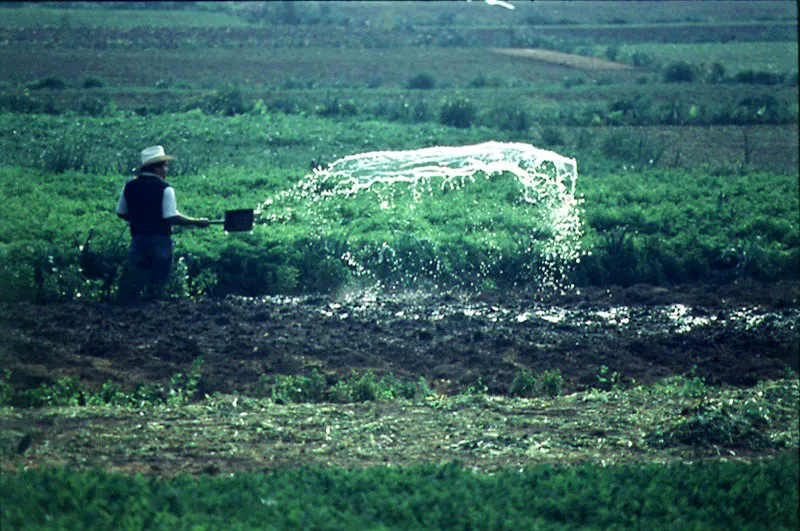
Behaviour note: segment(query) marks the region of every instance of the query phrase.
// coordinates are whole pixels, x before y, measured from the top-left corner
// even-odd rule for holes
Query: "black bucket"
[[[211,221],[211,224],[224,224],[224,230],[227,232],[245,232],[253,230],[254,218],[254,212],[252,209],[226,210],[224,220]]]

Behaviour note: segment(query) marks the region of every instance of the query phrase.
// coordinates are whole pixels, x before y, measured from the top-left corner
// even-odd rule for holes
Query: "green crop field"
[[[0,9],[0,427],[0,525],[4,529],[105,527],[407,529],[657,528],[790,529],[797,527],[798,281],[800,277],[800,192],[797,72],[797,5],[792,2],[510,2],[515,9],[475,2],[1,2]],[[129,235],[114,210],[122,187],[133,175],[141,149],[158,143],[176,157],[169,174],[182,213],[219,220],[227,209],[256,209],[253,231],[227,234],[221,227],[175,229],[175,270],[163,301],[126,305],[118,300]],[[366,153],[483,145],[526,143],[577,161],[575,196],[559,195],[552,160],[531,181],[528,166],[457,173],[475,161],[468,156],[419,179],[391,179],[391,164],[364,171],[369,187],[352,186],[341,159]],[[416,150],[403,161],[411,168],[424,154]]]
[[[778,73],[797,71],[798,46],[796,42],[744,43],[732,43],[656,44],[645,43],[634,45],[627,45],[620,47],[619,54],[621,58],[632,57],[636,52],[657,56],[663,61],[684,61],[694,64],[702,63],[711,64],[715,62],[725,64],[732,73],[745,70],[754,70]]]

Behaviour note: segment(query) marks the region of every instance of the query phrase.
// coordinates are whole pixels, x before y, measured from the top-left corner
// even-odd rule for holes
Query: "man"
[[[128,266],[120,284],[120,299],[137,298],[144,282],[152,295],[158,294],[163,288],[170,276],[173,258],[172,225],[187,225],[205,228],[209,226],[209,220],[204,218],[192,218],[182,215],[177,209],[174,189],[166,182],[169,161],[176,160],[171,156],[167,155],[161,145],[147,147],[141,153],[141,163],[136,177],[126,183],[121,193],[117,208],[117,215],[130,223],[131,243],[128,253]]]

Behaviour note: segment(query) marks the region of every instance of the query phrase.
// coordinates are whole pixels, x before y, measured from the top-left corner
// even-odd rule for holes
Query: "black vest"
[[[171,235],[171,223],[162,218],[162,202],[164,190],[169,186],[166,182],[156,176],[141,175],[125,184],[124,195],[128,210],[127,218],[130,223],[131,234],[146,234]]]

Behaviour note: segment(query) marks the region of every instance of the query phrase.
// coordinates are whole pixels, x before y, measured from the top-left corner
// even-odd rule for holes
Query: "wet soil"
[[[204,361],[200,392],[259,395],[261,375],[308,374],[316,368],[333,382],[355,370],[387,374],[414,381],[423,376],[442,393],[456,393],[476,384],[487,387],[489,393],[504,394],[520,368],[538,372],[559,368],[565,380],[565,391],[580,391],[597,385],[603,367],[620,375],[622,382],[646,384],[668,376],[689,373],[693,368],[710,383],[744,387],[800,369],[800,305],[798,282],[767,285],[685,286],[669,289],[646,286],[606,289],[575,289],[562,296],[536,296],[524,293],[495,292],[474,296],[459,293],[437,294],[412,292],[388,294],[353,292],[334,296],[176,300],[124,305],[109,303],[2,304],[0,330],[4,339],[0,348],[0,368],[12,370],[12,384],[18,389],[29,389],[65,376],[77,377],[90,389],[112,380],[125,390],[140,382],[167,384],[173,374],[187,370],[198,356]]]

